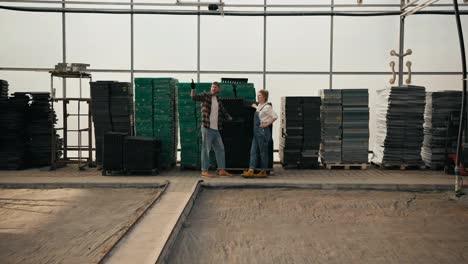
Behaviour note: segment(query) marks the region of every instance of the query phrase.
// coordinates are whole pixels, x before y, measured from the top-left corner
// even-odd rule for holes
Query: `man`
[[[214,177],[208,171],[210,160],[209,154],[211,149],[213,149],[215,153],[218,169],[218,176],[233,176],[225,171],[225,154],[224,145],[219,131],[222,129],[222,125],[225,120],[231,121],[233,119],[227,112],[219,100],[218,95],[221,89],[219,83],[213,82],[211,87],[211,91],[199,94],[196,94],[195,85],[192,79],[191,90],[191,96],[192,100],[201,102],[202,122],[201,132],[202,134],[202,150],[201,154],[202,170],[202,177]]]

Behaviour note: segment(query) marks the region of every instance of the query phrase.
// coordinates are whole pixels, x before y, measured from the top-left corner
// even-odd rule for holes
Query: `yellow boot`
[[[259,173],[255,174],[254,175],[255,178],[266,178],[267,176],[267,172],[264,170],[260,171]]]
[[[245,171],[242,173],[242,177],[247,178],[253,178],[254,176],[254,170],[252,169],[248,169],[250,170]]]
[[[222,169],[218,171],[218,176],[230,177],[233,175],[229,173],[225,170],[223,169]]]
[[[203,177],[211,178],[215,176],[211,174],[207,171],[203,170],[201,174],[202,178]]]

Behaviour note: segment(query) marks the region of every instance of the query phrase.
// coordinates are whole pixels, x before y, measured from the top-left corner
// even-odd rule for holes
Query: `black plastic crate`
[[[129,172],[140,172],[151,173],[159,168],[159,158],[161,146],[161,142],[155,138],[149,137],[131,136],[133,137],[126,137],[124,145],[124,168]]]
[[[117,96],[122,96],[133,95],[133,91],[132,88],[131,83],[127,82],[115,82],[111,84],[110,89],[110,93],[112,97]]]
[[[103,152],[103,158],[102,156],[103,164],[103,170],[123,170],[124,142],[125,137],[129,134],[125,133],[115,132],[107,132],[104,137]]]
[[[235,84],[244,83],[248,83],[248,78],[221,78],[221,82],[224,83],[230,83]]]

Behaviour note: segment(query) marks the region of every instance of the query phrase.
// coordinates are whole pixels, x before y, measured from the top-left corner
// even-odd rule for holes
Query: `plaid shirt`
[[[193,101],[197,101],[201,102],[201,108],[202,126],[206,128],[210,128],[210,117],[211,111],[212,97],[213,95],[209,92],[205,92],[200,94],[195,94],[192,98]],[[222,103],[217,95],[215,95],[218,101],[218,130],[222,130],[222,126],[224,121],[233,119],[230,116],[227,112]]]

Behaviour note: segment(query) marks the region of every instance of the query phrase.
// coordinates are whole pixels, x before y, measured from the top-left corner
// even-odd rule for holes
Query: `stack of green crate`
[[[235,85],[237,98],[242,98],[247,101],[250,102],[256,102],[256,95],[255,88],[253,83],[240,83]]]
[[[198,115],[200,106],[190,98],[191,90],[190,83],[178,83],[178,101],[179,123],[181,154],[181,168],[195,168],[200,166],[201,159],[200,154],[201,145],[200,122],[200,116]]]
[[[161,141],[161,150],[159,164],[161,168],[169,168],[175,165],[176,161],[177,147],[177,107],[176,100],[177,80],[172,78],[135,78],[135,127],[137,136],[146,136],[155,137]]]
[[[212,83],[196,83],[196,90],[197,94],[205,92],[210,92],[211,90]]]
[[[220,87],[221,89],[219,94],[217,95],[221,98],[219,99],[231,98],[235,98],[234,87],[232,84],[228,83],[220,83]]]
[[[172,78],[153,78],[153,105],[154,121],[153,128],[155,137],[161,140],[161,154],[160,163],[164,167],[171,167],[175,165],[177,157],[177,109],[176,100],[177,80]]]
[[[148,78],[139,78],[135,80],[135,127],[137,135],[142,136],[153,136],[153,105],[152,100],[153,94],[152,83],[152,79]]]

